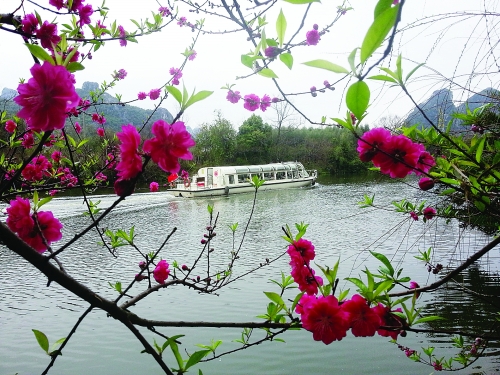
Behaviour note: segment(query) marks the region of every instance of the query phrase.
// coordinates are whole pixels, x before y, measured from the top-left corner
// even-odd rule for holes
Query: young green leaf
[[[47,61],[51,63],[52,65],[56,65],[54,60],[48,53],[45,49],[38,45],[30,44],[28,43],[24,45],[26,45],[32,55],[36,57],[40,60],[43,61]]]
[[[184,110],[193,104],[197,102],[205,99],[210,96],[213,92],[214,91],[200,91],[189,98],[183,109]]]
[[[274,72],[274,71],[268,68],[263,68],[265,69],[261,69],[258,73],[260,75],[267,78],[278,78],[278,77]]]
[[[293,58],[292,54],[288,53],[283,53],[279,55],[280,60],[291,70],[293,65]]]
[[[172,95],[179,104],[182,104],[182,94],[180,91],[180,90],[173,86],[166,86],[166,90]]]
[[[284,39],[287,26],[287,22],[282,10],[282,8],[276,22],[276,29],[278,38],[279,46],[282,47]]]
[[[191,354],[186,364],[184,369],[186,370],[200,362],[200,360],[204,358],[206,356],[212,351],[209,350],[199,350],[201,351],[197,351]]]
[[[330,62],[326,60],[320,59],[316,59],[318,60],[314,60],[307,62],[305,62],[302,64],[312,67],[328,70],[336,73],[347,74],[349,73],[349,71],[343,67],[339,65]]]
[[[394,25],[398,13],[399,5],[387,9],[378,15],[370,27],[363,41],[360,55],[361,63],[364,63],[380,46]]]
[[[42,332],[38,330],[34,329],[32,329],[33,332],[36,338],[38,343],[43,350],[48,354],[49,348],[49,342],[47,336]]]
[[[349,109],[358,119],[362,118],[368,106],[370,98],[370,91],[367,84],[363,81],[358,81],[351,85],[348,90],[346,96],[346,104]]]

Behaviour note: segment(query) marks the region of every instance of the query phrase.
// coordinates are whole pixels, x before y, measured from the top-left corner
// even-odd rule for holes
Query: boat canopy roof
[[[300,170],[304,169],[303,165],[299,162],[285,162],[281,163],[276,163],[259,165],[239,166],[229,166],[211,167],[207,167],[200,169],[199,175],[201,171],[208,168],[212,168],[216,169],[221,170],[222,173],[227,174],[251,173],[268,172],[279,171]]]

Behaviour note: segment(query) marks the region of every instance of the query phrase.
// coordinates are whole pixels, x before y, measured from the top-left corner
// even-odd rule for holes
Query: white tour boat
[[[315,184],[317,176],[317,170],[307,171],[301,163],[297,162],[284,162],[260,165],[236,166],[206,167],[199,169],[197,174],[191,177],[183,180],[180,178],[174,182],[174,187],[168,191],[174,194],[174,196],[191,198],[196,197],[219,196],[240,193],[253,192],[255,188],[251,183],[252,178],[256,175],[266,182],[258,189],[261,191],[277,189],[303,187],[311,186]]]

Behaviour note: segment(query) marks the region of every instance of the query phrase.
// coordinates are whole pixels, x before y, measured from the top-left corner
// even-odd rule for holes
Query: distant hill
[[[436,90],[426,101],[418,104],[422,108],[426,115],[434,124],[438,124],[444,128],[452,118],[452,113],[465,113],[467,105],[471,111],[491,101],[488,94],[495,90],[492,88],[487,88],[478,93],[474,94],[457,107],[453,102],[453,93],[447,89]],[[416,106],[410,113],[406,119],[406,123],[410,126],[418,124],[425,128],[431,126],[429,120],[428,122]],[[461,121],[457,120],[453,120],[451,130],[457,131],[464,130],[461,125]]]
[[[112,104],[109,103],[116,103],[118,100],[109,94],[105,93],[100,97],[99,104],[91,108],[87,111],[88,115],[96,112],[104,114],[106,121],[106,128],[115,132],[121,130],[121,126],[125,124],[132,124],[138,127],[142,126],[143,123],[153,111],[130,105]],[[18,112],[20,107],[11,100],[17,95],[17,91],[9,88],[4,88],[0,96],[0,111],[6,111],[14,114]],[[166,108],[159,108],[155,113],[149,122],[145,133],[148,134],[153,123],[159,119],[162,119],[170,123],[173,121],[173,116]],[[90,92],[96,92],[99,88],[98,83],[92,82],[84,82],[81,89],[75,89],[81,98],[90,98]],[[90,116],[84,115],[80,115],[73,121],[79,121],[85,132],[94,132],[98,125],[92,122]]]

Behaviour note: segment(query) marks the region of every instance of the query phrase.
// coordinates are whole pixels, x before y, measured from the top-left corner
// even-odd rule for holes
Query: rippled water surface
[[[314,188],[264,192],[259,196],[235,272],[237,276],[257,265],[282,254],[287,244],[282,240],[282,226],[302,221],[310,224],[305,237],[315,244],[318,264],[332,265],[341,258],[340,278],[361,276],[365,266],[375,269],[378,265],[369,254],[369,250],[383,253],[404,269],[403,273],[423,285],[436,280],[414,256],[421,250],[434,247],[434,262],[453,268],[489,240],[478,232],[461,230],[456,223],[445,224],[436,220],[424,224],[390,211],[390,201],[404,198],[419,199],[418,192],[404,183],[343,180],[319,184]],[[212,204],[219,215],[211,264],[223,268],[234,243],[228,224],[239,222],[235,242],[238,246],[252,208],[253,196],[248,194],[210,199],[178,199],[166,193],[147,193],[130,196],[102,224],[112,229],[136,227],[136,244],[145,252],[156,250],[175,226],[176,231],[161,254],[168,261],[189,264],[195,260],[202,247],[200,240],[208,223],[207,204]],[[46,279],[7,249],[0,246],[0,262],[3,276],[0,305],[0,374],[37,374],[42,372],[49,360],[38,346],[31,329],[38,329],[46,333],[51,343],[67,334],[87,305],[55,284],[46,287]],[[430,374],[432,369],[406,359],[402,351],[382,337],[362,338],[347,337],[328,346],[315,342],[308,331],[294,331],[284,334],[285,343],[267,343],[203,364],[204,374]],[[231,284],[217,295],[201,295],[192,290],[176,287],[155,293],[130,310],[150,319],[197,321],[258,321],[254,316],[264,313],[268,301],[262,291],[278,291],[268,279],[280,277],[280,270],[289,271],[288,260],[284,257],[276,262]],[[140,354],[142,347],[127,329],[101,312],[93,311],[83,322],[50,373],[55,374],[161,374],[158,366],[147,354]],[[93,231],[79,240],[60,257],[66,268],[79,280],[105,297],[114,295],[107,282],[127,284],[138,271],[137,264],[141,259],[136,251],[128,247],[119,247],[117,259],[110,256]],[[445,327],[482,327],[477,317],[478,305],[457,289],[447,289],[419,302],[429,311],[446,316]],[[456,282],[481,290],[484,294],[498,294],[499,252],[495,249]],[[170,328],[161,330],[167,335],[186,334],[181,340],[190,352],[196,350],[195,343],[208,344],[212,338],[224,340],[219,350],[225,351],[239,347],[232,341],[240,337],[241,329]],[[79,198],[56,198],[46,206],[64,223],[64,239],[70,239],[91,221],[82,214],[84,208]],[[410,334],[399,343],[416,349],[429,345],[435,346],[438,357],[454,355],[448,340],[436,335]],[[495,355],[477,361],[473,367],[458,373],[495,373],[500,366]],[[380,209],[357,207],[364,194],[375,195],[375,202]],[[114,202],[112,195],[91,198],[100,201],[103,208]],[[133,294],[142,290],[146,285],[139,283],[129,292]],[[141,330],[151,342],[154,334]],[[339,287],[344,289],[351,286],[341,280]],[[257,330],[254,338],[263,337]]]

